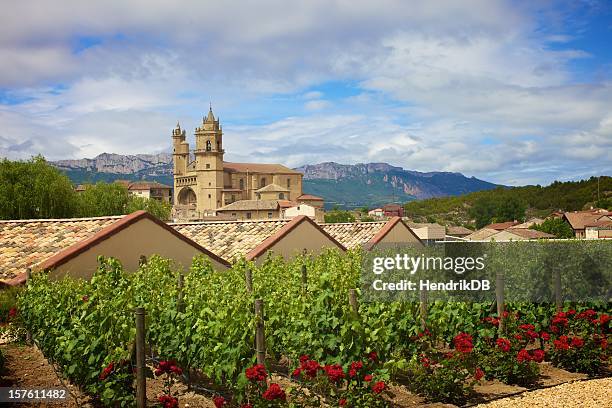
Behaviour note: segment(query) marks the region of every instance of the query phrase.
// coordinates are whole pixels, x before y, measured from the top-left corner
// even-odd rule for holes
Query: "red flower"
[[[301,362],[301,367],[300,365],[301,370],[305,373],[307,377],[312,378],[316,377],[318,371],[322,369],[322,368],[319,364],[319,363],[313,360],[303,360],[302,362],[302,358],[300,358]]]
[[[541,335],[542,340],[547,341],[550,339],[550,335],[546,332],[541,332],[540,337]]]
[[[569,348],[568,340],[567,336],[559,336],[561,337],[557,340],[554,340],[553,344],[554,344],[555,349],[560,350],[568,350]]]
[[[301,371],[302,371],[300,367],[296,368],[292,373],[292,377],[299,377],[301,373]]]
[[[592,309],[588,309],[588,310],[582,312],[577,315],[576,316],[577,319],[583,319],[590,320],[594,320],[597,315],[597,312]]]
[[[84,302],[88,302],[89,298],[87,295],[85,295],[82,297],[82,301]]]
[[[566,314],[569,316],[575,315],[576,313],[576,311],[572,309],[568,310]]]
[[[369,374],[364,376],[364,381],[367,382],[371,382],[373,378],[373,376]]]
[[[534,361],[539,363],[543,361],[545,354],[544,350],[540,349],[535,349],[537,350],[533,350],[532,353],[531,359]]]
[[[17,309],[14,307],[13,307],[9,309],[8,314],[8,319],[9,321],[16,317],[18,313]]]
[[[178,399],[170,395],[162,395],[158,397],[158,401],[162,404],[164,408],[178,408],[179,404],[178,403]]]
[[[111,374],[114,369],[114,362],[110,362],[107,367],[105,367],[99,377],[99,380],[104,380]]]
[[[478,381],[484,376],[484,372],[480,368],[476,368],[474,375],[475,380]]]
[[[574,347],[579,348],[583,346],[584,346],[584,341],[582,338],[578,337],[574,337],[571,342],[571,346]]]
[[[253,405],[249,403],[245,403],[241,405],[241,408],[253,408]]]
[[[310,360],[309,356],[307,355],[301,355],[299,359],[300,363],[304,363],[308,361],[309,360]]]
[[[333,365],[328,365],[324,367],[324,369],[328,377],[332,382],[336,383],[340,381],[345,378],[345,375],[343,371],[342,366],[341,366],[337,364]]]
[[[356,362],[352,362],[350,366],[349,372],[349,376],[351,377],[355,377],[359,371],[363,368],[363,363],[360,361]]]
[[[343,398],[339,400],[339,406],[343,406],[342,407],[346,405],[347,404],[347,400]]]
[[[462,353],[470,353],[473,349],[472,336],[466,333],[460,333],[453,338],[454,345],[456,350]]]
[[[539,336],[537,332],[531,330],[527,330],[525,334],[530,338],[530,341],[532,341],[538,338]]]
[[[424,368],[429,368],[431,364],[431,360],[425,356],[422,356],[421,358],[421,362]]]
[[[285,393],[278,384],[274,383],[272,383],[268,388],[262,395],[262,398],[269,401],[277,400],[277,399],[285,401],[286,399],[286,395]]]
[[[373,351],[368,354],[368,358],[373,362],[376,362],[378,360],[378,356],[376,351]]]
[[[372,390],[374,394],[379,394],[386,389],[386,385],[384,382],[380,381],[378,382],[377,382],[372,386]]]
[[[495,326],[499,326],[499,319],[494,317],[486,317],[485,316],[484,321],[491,324]]]
[[[170,367],[170,371],[179,376],[182,375],[182,371],[183,372],[181,368],[177,366],[174,365]]]
[[[216,408],[221,408],[227,405],[227,402],[224,397],[220,396],[216,396],[213,398],[213,402]]]
[[[521,349],[518,353],[516,357],[517,361],[520,363],[521,363],[532,360],[531,359],[531,357],[528,351],[524,349]]]
[[[263,364],[258,364],[246,369],[246,377],[252,382],[261,382],[266,380],[267,374],[265,367]]]
[[[510,341],[504,338],[498,338],[496,342],[497,347],[500,349],[504,352],[508,352],[510,350],[511,346],[511,345]]]
[[[527,330],[531,330],[531,331],[535,330],[535,326],[530,324],[522,324],[518,327],[521,329],[527,331]]]

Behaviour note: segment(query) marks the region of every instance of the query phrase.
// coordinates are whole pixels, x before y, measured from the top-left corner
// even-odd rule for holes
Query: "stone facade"
[[[223,136],[222,127],[210,109],[201,126],[195,129],[195,149],[192,156],[189,149],[189,144],[186,140],[186,131],[181,129],[179,123],[172,133],[173,149],[174,194],[174,218],[178,220],[193,220],[215,215],[217,210],[241,200],[285,200],[296,201],[302,194],[302,180],[303,174],[280,164],[238,163],[224,162]]]

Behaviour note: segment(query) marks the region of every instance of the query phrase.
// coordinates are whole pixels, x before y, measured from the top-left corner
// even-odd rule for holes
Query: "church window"
[[[279,199],[284,199],[284,193],[279,193]]]
[[[234,202],[235,200],[235,195],[232,194],[231,197],[231,201]]]
[[[206,151],[210,151],[212,150],[212,146],[210,140],[207,140],[206,143]]]
[[[268,212],[268,217],[270,220],[273,216],[273,213],[272,212]]]
[[[239,182],[239,186],[240,190],[244,190],[244,179],[240,179]]]
[[[210,199],[211,198],[211,194],[208,194],[208,198]]]
[[[206,165],[206,169],[209,169],[210,168],[210,164],[207,163]]]
[[[260,188],[264,187],[265,185],[266,187],[266,179],[265,177],[261,179],[260,184]]]
[[[291,184],[291,179],[289,178],[287,178],[287,188],[290,188]]]
[[[220,148],[220,142],[217,142],[216,146],[217,144],[217,151],[218,151],[222,150]]]
[[[247,212],[246,214],[246,218],[249,219],[253,218],[252,217],[251,212]]]

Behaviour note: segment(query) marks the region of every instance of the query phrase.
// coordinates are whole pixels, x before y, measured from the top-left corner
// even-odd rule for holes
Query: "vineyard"
[[[560,313],[553,304],[510,303],[501,317],[495,313],[492,303],[464,303],[434,302],[428,305],[426,322],[422,322],[419,302],[360,302],[359,286],[362,252],[339,253],[331,250],[316,257],[302,256],[290,261],[270,257],[259,266],[242,260],[229,271],[215,272],[204,258],[196,258],[189,273],[182,277],[170,261],[153,256],[134,273],[126,273],[115,259],[100,259],[99,270],[90,282],[73,280],[49,281],[44,274],[35,274],[18,300],[18,319],[47,358],[62,369],[62,374],[106,406],[131,406],[135,404],[135,342],[134,310],[139,307],[146,309],[146,345],[149,376],[166,379],[167,389],[158,402],[165,407],[179,406],[171,386],[180,381],[210,395],[217,407],[322,406],[372,407],[393,406],[388,386],[398,380],[429,400],[462,404],[473,398],[475,386],[482,380],[495,378],[507,384],[537,386],[542,360],[567,370],[595,375],[605,374],[609,368],[610,315],[609,304],[566,304]],[[284,378],[291,386],[280,386],[274,378]],[[257,328],[264,328],[261,338]]]

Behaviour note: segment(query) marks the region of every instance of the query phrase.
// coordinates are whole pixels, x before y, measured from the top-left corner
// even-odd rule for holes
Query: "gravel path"
[[[591,407],[595,408],[608,407],[612,407],[612,378],[604,378],[563,384],[558,386],[529,392],[513,397],[498,400],[485,404],[478,405],[478,407],[496,408],[515,407],[527,407],[531,408],[544,407],[558,407],[562,408],[575,407]]]

